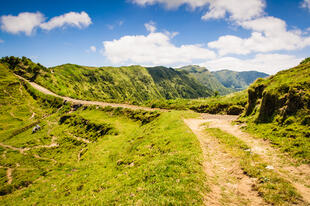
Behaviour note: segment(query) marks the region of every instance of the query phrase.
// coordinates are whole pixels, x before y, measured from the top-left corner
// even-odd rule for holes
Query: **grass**
[[[108,135],[98,139],[95,143],[87,145],[70,141],[65,134],[71,129],[63,124],[54,126],[50,134],[58,137],[59,148],[38,149],[30,152],[39,154],[43,157],[57,159],[57,164],[51,165],[46,161],[42,161],[37,173],[31,175],[35,178],[43,178],[30,186],[6,196],[1,197],[1,205],[20,204],[43,204],[47,203],[52,204],[106,204],[138,204],[145,205],[154,204],[165,205],[170,204],[177,205],[185,203],[196,205],[202,205],[202,193],[207,190],[204,184],[204,174],[201,167],[202,157],[199,144],[196,138],[183,123],[182,118],[187,113],[179,112],[169,112],[161,115],[149,123],[142,125],[142,121],[132,120],[123,115],[114,115],[110,112],[89,108],[85,110],[79,109],[75,114],[90,121],[95,121],[99,124],[109,124],[118,130],[118,134]],[[77,154],[84,147],[88,147],[80,162],[77,162]],[[38,163],[32,158],[28,158],[35,162],[22,161],[26,164],[19,167],[33,167]],[[15,173],[13,179],[27,179],[27,174],[21,175]],[[19,157],[8,158],[14,164],[19,161]],[[24,156],[16,152],[16,156]],[[41,133],[46,133],[42,129]],[[34,182],[34,178],[29,181]]]
[[[250,149],[243,141],[231,135],[224,132],[219,129],[211,128],[207,128],[206,131],[212,136],[217,138],[221,144],[225,145],[225,147],[229,153],[240,160],[240,166],[243,171],[247,175],[252,178],[256,178],[256,189],[266,202],[275,205],[285,205],[300,204],[302,203],[301,198],[294,187],[287,181],[282,178],[274,171],[266,169],[267,163],[262,160],[258,155],[252,153],[247,149]]]
[[[115,204],[126,205],[130,204],[147,205],[151,204],[164,205],[180,205],[186,203],[193,205],[203,205],[203,195],[208,189],[204,183],[206,178],[201,166],[203,159],[199,143],[194,135],[184,124],[182,118],[194,115],[190,112],[176,111],[162,113],[131,110],[111,107],[97,108],[93,106],[81,107],[75,111],[71,110],[70,104],[64,105],[59,101],[34,90],[27,84],[22,83],[4,66],[0,71],[2,88],[11,88],[2,94],[2,103],[0,117],[6,120],[1,122],[2,134],[0,142],[18,148],[30,148],[23,153],[0,145],[0,205],[66,204],[96,204],[111,205]],[[33,134],[30,125],[38,121],[42,129]],[[8,184],[7,174],[8,168],[12,169],[12,184]],[[58,146],[44,148],[42,145],[50,145],[54,140]],[[88,139],[93,142],[88,144],[75,137]],[[4,111],[15,111],[13,116]],[[32,120],[31,108],[36,114]],[[14,126],[10,131],[9,126]]]
[[[190,109],[197,112],[201,113],[224,114],[240,114],[244,111],[247,100],[247,91],[243,91],[234,93],[224,96],[211,97],[207,98],[195,99],[190,100],[188,99],[161,100],[151,100],[143,104],[146,106],[157,108],[170,109],[185,110]]]
[[[303,163],[310,164],[310,145],[309,140],[310,134],[309,130],[310,122],[310,63],[306,60],[296,67],[287,70],[281,71],[275,75],[267,79],[260,79],[250,86],[248,90],[249,97],[246,111],[240,121],[247,122],[246,130],[256,136],[263,138],[268,139],[273,145],[297,160],[300,164]]]

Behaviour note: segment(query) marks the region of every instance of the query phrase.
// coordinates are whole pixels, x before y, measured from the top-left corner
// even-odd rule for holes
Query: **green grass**
[[[186,203],[193,205],[202,205],[203,195],[208,189],[205,183],[205,175],[202,169],[202,153],[196,137],[184,123],[182,119],[195,115],[190,112],[175,111],[162,113],[106,107],[100,108],[83,106],[69,114],[71,104],[64,105],[56,98],[46,96],[19,80],[4,66],[0,71],[2,92],[3,90],[0,118],[7,120],[1,122],[2,134],[0,142],[18,148],[31,148],[23,153],[4,147],[0,147],[0,182],[0,204],[5,205],[88,204],[92,205],[101,204],[106,205],[121,204],[125,205],[132,204],[148,205],[152,204],[163,205],[180,205]],[[33,134],[30,125],[39,122],[42,129]],[[6,176],[7,168],[12,168],[12,184],[8,184],[8,180]],[[48,148],[42,148],[41,145],[50,145],[54,139],[59,146]],[[92,141],[89,145],[75,138],[77,137],[88,139]],[[14,117],[4,111],[14,111]],[[36,114],[33,120],[32,115],[31,108]]]
[[[15,152],[15,156],[7,158],[13,165],[20,160],[25,163],[19,167],[27,167],[36,165],[38,168],[28,175],[17,173],[13,175],[14,179],[33,182],[37,177],[43,178],[30,186],[6,196],[2,196],[0,201],[2,205],[11,204],[43,204],[47,203],[52,204],[137,204],[147,205],[152,204],[166,205],[171,204],[179,205],[185,202],[194,205],[202,205],[202,193],[207,190],[204,184],[204,174],[202,170],[202,156],[197,139],[183,123],[182,118],[187,113],[179,112],[169,112],[163,114],[147,124],[142,125],[142,121],[132,120],[123,115],[113,115],[113,113],[90,108],[85,110],[80,109],[75,114],[90,121],[95,121],[99,124],[109,124],[118,130],[118,134],[108,135],[98,139],[95,143],[87,145],[70,141],[65,134],[71,129],[64,124],[54,126],[50,134],[58,137],[59,148],[38,149],[30,152],[46,158],[54,158],[58,163],[52,166],[46,161],[38,162],[34,159]],[[77,155],[80,150],[86,147],[87,149],[80,162],[77,162]],[[27,158],[30,160],[26,161],[19,158]],[[45,133],[44,129],[39,133]],[[26,180],[33,176],[34,178]]]
[[[190,100],[186,99],[164,100],[151,100],[143,104],[145,105],[154,108],[172,109],[181,110],[185,110],[190,109],[197,112],[201,113],[224,114],[240,114],[244,111],[247,100],[247,91],[243,91],[234,93],[224,96],[211,97],[207,98],[194,99]]]
[[[219,129],[211,128],[207,128],[206,132],[215,137],[226,147],[227,151],[235,157],[239,159],[241,168],[248,177],[256,178],[256,189],[266,202],[275,205],[285,205],[300,204],[302,203],[301,198],[294,187],[290,183],[279,176],[275,171],[266,169],[267,163],[262,160],[259,156],[248,151],[249,147],[241,140],[231,135],[224,132]]]
[[[310,63],[305,61],[296,67],[287,70],[281,71],[275,75],[267,79],[260,79],[250,86],[248,90],[248,103],[246,111],[240,121],[247,122],[246,130],[258,137],[267,139],[275,146],[295,159],[300,163],[310,163],[310,145],[309,140],[310,134],[309,130],[310,122]]]

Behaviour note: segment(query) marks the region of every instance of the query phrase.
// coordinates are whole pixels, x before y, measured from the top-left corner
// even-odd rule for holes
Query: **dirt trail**
[[[204,171],[207,175],[207,185],[211,187],[211,192],[205,195],[205,205],[266,205],[266,204],[256,191],[252,190],[252,185],[256,181],[243,174],[243,172],[239,166],[238,160],[232,157],[227,153],[225,153],[222,145],[220,145],[216,139],[206,134],[203,130],[204,127],[200,125],[208,121],[200,119],[188,119],[184,121],[197,137],[200,142],[204,157],[205,160],[203,164]]]
[[[15,74],[17,77],[27,82],[33,87],[43,93],[46,94],[61,98],[64,100],[77,104],[90,105],[96,105],[104,107],[108,106],[115,107],[130,108],[128,109],[139,110],[154,111],[158,110],[163,111],[168,111],[164,109],[154,108],[153,108],[138,106],[126,104],[112,103],[96,101],[90,101],[74,99],[69,97],[66,97],[58,95],[43,87],[22,77]]]
[[[14,169],[10,168],[7,168],[7,176],[8,182],[6,183],[11,184],[12,184],[13,178],[12,177],[12,173]]]
[[[274,167],[275,171],[281,175],[282,177],[291,182],[301,195],[302,195],[303,199],[310,203],[310,169],[309,165],[294,166],[294,160],[290,158],[271,146],[269,142],[262,139],[255,138],[247,133],[241,131],[240,126],[236,125],[233,125],[230,123],[238,117],[235,116],[219,115],[201,114],[204,121],[209,123],[209,127],[214,128],[218,128],[238,138],[243,141],[251,148],[251,152],[258,154],[262,159],[270,165]]]

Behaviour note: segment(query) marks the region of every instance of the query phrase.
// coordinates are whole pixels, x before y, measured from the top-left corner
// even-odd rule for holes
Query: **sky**
[[[310,0],[86,0],[27,0],[14,0],[1,2],[0,13],[0,57],[7,56],[25,56],[48,67],[69,63],[91,66],[120,66],[133,65],[179,67],[192,64],[203,66],[212,71],[227,69],[238,71],[256,70],[270,74],[295,66],[303,59],[310,56]]]

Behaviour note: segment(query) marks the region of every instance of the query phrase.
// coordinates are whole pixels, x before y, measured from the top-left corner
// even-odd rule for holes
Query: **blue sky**
[[[0,11],[0,56],[26,56],[46,66],[53,66],[66,63],[70,63],[93,66],[116,66],[137,64],[148,66],[162,65],[176,67],[191,64],[198,64],[211,70],[230,69],[239,71],[244,70],[258,70],[272,74],[280,70],[292,67],[306,57],[310,56],[310,0],[176,0],[74,0],[61,1],[57,0],[31,0],[27,1],[16,0],[3,2]]]

